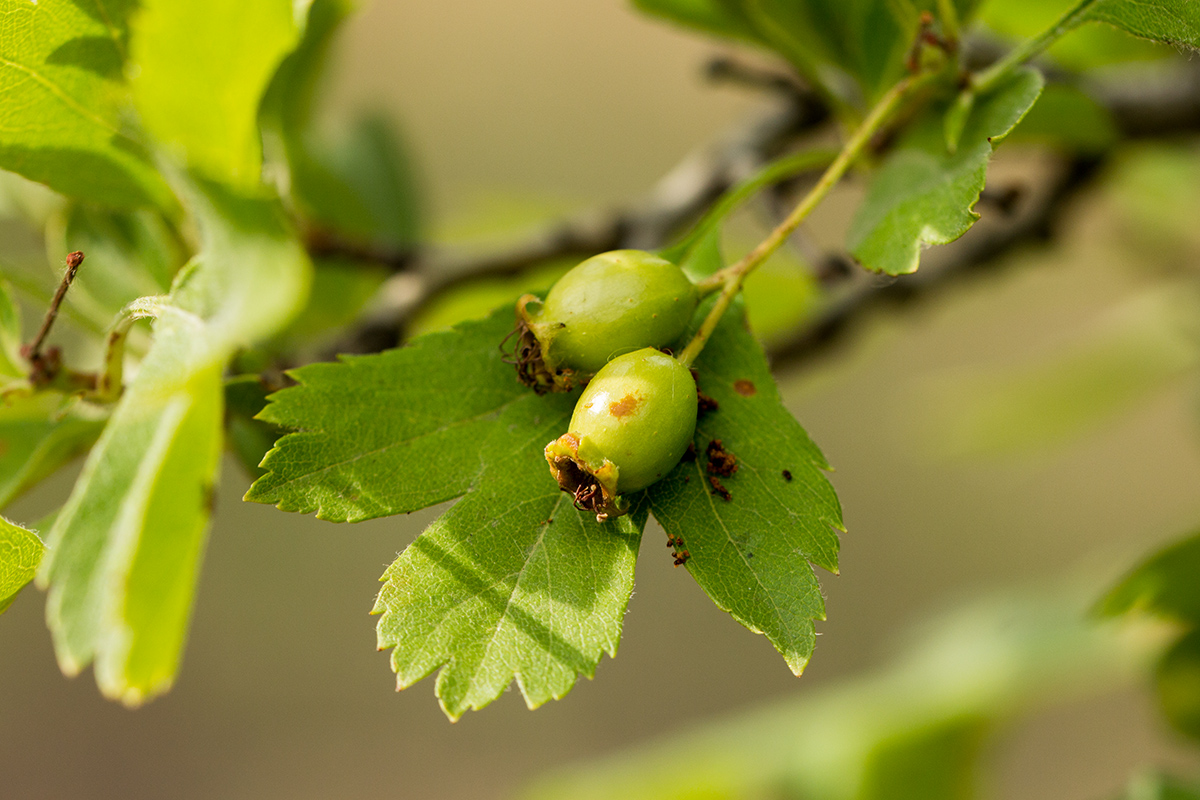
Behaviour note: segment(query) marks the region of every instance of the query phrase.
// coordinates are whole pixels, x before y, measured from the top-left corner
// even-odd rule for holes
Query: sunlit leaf
[[[719,408],[703,414],[697,425],[694,460],[684,462],[645,492],[653,516],[690,556],[685,566],[714,602],[751,630],[765,634],[797,675],[808,662],[815,642],[813,621],[825,618],[823,597],[811,564],[837,572],[838,530],[843,530],[839,502],[823,471],[829,468],[822,454],[782,403],[761,347],[745,328],[740,307],[728,312],[695,365],[699,390],[719,402]],[[738,468],[732,476],[717,476],[708,470],[707,448],[716,439],[737,458]],[[721,266],[714,238],[686,265],[695,275]],[[729,495],[726,500],[709,480],[716,479]]]
[[[171,194],[135,136],[122,123],[120,105],[126,93],[121,76],[127,41],[126,19],[133,5],[125,0],[104,3],[97,0],[0,0],[0,167],[93,203],[122,207],[171,204]]]
[[[280,61],[299,42],[303,21],[298,5],[290,0],[260,0],[248,3],[237,0],[144,0],[132,23],[131,63],[134,100],[146,129],[163,145],[181,155],[185,163],[206,176],[248,189],[260,181],[262,155],[257,115],[261,98]]]
[[[105,694],[133,705],[170,687],[177,672],[209,520],[213,487],[222,440],[222,371],[234,350],[276,332],[298,308],[307,289],[309,266],[305,254],[290,234],[275,203],[238,197],[219,187],[198,185],[190,200],[205,230],[202,254],[181,273],[168,299],[155,305],[154,343],[122,396],[49,535],[50,553],[39,579],[50,587],[46,611],[60,665],[70,675],[95,660],[97,681]]]
[[[15,599],[20,590],[34,578],[44,553],[44,545],[35,533],[12,523],[0,516],[0,613],[7,609]]]
[[[404,347],[376,355],[346,358],[339,364],[312,364],[293,372],[300,385],[278,392],[260,418],[300,431],[284,437],[262,463],[269,472],[255,483],[246,498],[335,520],[357,520],[414,510],[463,495],[462,499],[424,532],[388,570],[378,601],[380,648],[393,647],[392,662],[402,688],[444,666],[435,687],[445,712],[452,718],[491,702],[515,679],[530,706],[564,695],[580,674],[591,676],[602,652],[614,653],[630,591],[643,514],[604,525],[576,509],[551,477],[541,450],[566,429],[575,397],[563,395],[538,397],[518,383],[511,366],[503,362],[497,346],[513,326],[513,312],[506,308],[484,321],[465,323],[448,332],[429,334]]]

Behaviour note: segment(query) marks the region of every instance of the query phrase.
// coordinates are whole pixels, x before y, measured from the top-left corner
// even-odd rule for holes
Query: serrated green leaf
[[[107,410],[51,392],[44,392],[36,395],[16,397],[0,402],[0,508],[4,507],[24,491],[52,473],[72,459],[87,452],[99,436],[107,418]]]
[[[1018,123],[1037,99],[1044,83],[1041,74],[1031,69],[1022,69],[988,95],[977,99],[954,154],[946,150],[941,110],[928,113],[896,147],[873,178],[867,196],[856,213],[847,236],[847,245],[853,256],[869,269],[893,275],[907,274],[917,270],[920,251],[923,245],[949,243],[965,233],[979,216],[973,209],[983,188],[992,150]]]
[[[1139,37],[1174,46],[1200,50],[1200,5],[1193,0],[1095,0],[1085,10],[1080,20],[1106,23]]]
[[[276,332],[303,301],[310,269],[305,254],[286,227],[277,204],[235,196],[219,186],[198,184],[190,201],[205,233],[202,253],[179,276],[169,298],[158,304],[153,345],[124,393],[50,533],[51,553],[39,577],[49,588],[47,615],[61,668],[72,675],[95,659],[97,682],[105,694],[133,705],[170,687],[177,671],[211,511],[211,496],[220,452],[223,411],[221,373],[234,350]]]
[[[580,674],[591,676],[602,652],[615,653],[645,512],[603,526],[575,509],[551,477],[542,452],[545,444],[566,431],[575,396],[537,397],[521,386],[497,347],[515,322],[511,308],[482,321],[465,323],[448,332],[428,334],[397,350],[300,368],[293,373],[299,385],[277,393],[259,418],[300,431],[284,437],[262,463],[270,472],[255,483],[246,498],[343,522],[411,511],[460,496],[461,500],[412,543],[389,569],[378,602],[380,648],[393,647],[392,662],[402,688],[443,667],[435,691],[451,719],[493,701],[515,678],[531,707],[566,694]]]
[[[1120,135],[1109,111],[1080,89],[1066,84],[1052,83],[1045,87],[1042,94],[1011,135],[1010,142],[1032,142],[1049,145],[1084,154],[1100,153],[1114,144]]]
[[[688,551],[687,569],[716,605],[753,631],[765,634],[797,675],[804,669],[816,643],[813,620],[824,619],[824,603],[812,564],[837,572],[838,530],[844,530],[839,502],[823,471],[829,468],[822,454],[782,403],[761,347],[746,329],[740,305],[728,311],[695,365],[700,391],[718,401],[719,408],[701,416],[697,426],[694,461],[686,461],[645,492],[651,513],[669,535],[682,540],[676,549]],[[709,443],[717,439],[739,459],[735,475],[718,478],[732,498],[726,502],[710,484],[705,453]],[[709,272],[721,262],[713,236],[685,267],[694,275]]]
[[[1200,630],[1194,630],[1185,635],[1168,650],[1159,662],[1155,671],[1155,686],[1161,708],[1166,718],[1176,730],[1200,742]],[[1193,582],[1200,582],[1200,572],[1193,575]]]
[[[20,590],[34,578],[45,551],[44,545],[35,533],[0,517],[0,614],[12,604]]]
[[[529,393],[517,382],[513,368],[504,362],[497,346],[513,327],[513,312],[502,310],[483,322],[466,323],[453,331],[420,337],[404,347],[376,355],[343,357],[341,363],[316,363],[292,371],[300,385],[275,393],[260,419],[300,432],[286,436],[262,463],[270,473],[255,482],[245,499],[275,504],[282,510],[316,514],[321,520],[356,521],[417,510],[464,494],[482,467],[477,449],[504,410]]]
[[[1151,557],[1136,568],[1105,596],[1098,608],[1100,613],[1111,616],[1137,611],[1143,611],[1200,626],[1200,533],[1175,542]]]
[[[131,67],[134,100],[146,128],[162,145],[181,154],[185,163],[205,176],[250,190],[260,181],[262,155],[257,115],[261,99],[276,68],[301,37],[302,19],[293,0],[264,0],[248,3],[237,0],[143,0],[140,12],[132,19]]]
[[[100,204],[121,207],[151,205],[168,206],[172,203],[170,191],[134,137],[122,125],[120,107],[125,91],[120,75],[125,57],[126,18],[133,4],[124,0],[0,0],[0,168],[11,170],[65,194]]]
[[[372,613],[380,613],[378,647],[393,648],[390,660],[400,688],[407,688],[440,667],[435,690],[445,713],[453,720],[496,699],[515,678],[530,709],[567,694],[581,675],[592,676],[603,651],[615,656],[623,618],[633,587],[634,567],[646,514],[641,510],[607,525],[576,509],[550,476],[541,449],[567,429],[574,398],[558,396],[548,400],[526,393],[495,420],[488,435],[473,451],[482,465],[470,492],[412,543],[382,577],[385,582]]]

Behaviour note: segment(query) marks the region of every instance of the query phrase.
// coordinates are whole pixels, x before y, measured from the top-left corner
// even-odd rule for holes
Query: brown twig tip
[[[56,348],[43,355],[41,349],[56,319],[60,308],[68,290],[73,282],[85,257],[83,251],[73,251],[67,255],[65,261],[67,269],[51,301],[41,325],[32,342],[21,348],[21,354],[31,362],[30,379],[36,384],[40,385],[53,380],[62,363]]]

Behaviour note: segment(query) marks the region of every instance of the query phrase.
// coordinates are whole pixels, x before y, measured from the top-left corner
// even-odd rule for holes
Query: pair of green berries
[[[677,265],[644,251],[618,250],[595,256],[574,267],[553,286],[544,301],[530,294],[518,299],[516,361],[519,378],[538,392],[567,391],[586,382],[586,387],[575,407],[568,432],[547,445],[544,451],[552,473],[563,490],[573,495],[576,507],[596,513],[598,522],[627,513],[629,505],[622,495],[648,487],[669,472],[683,456],[694,435],[697,411],[697,388],[689,368],[660,349],[682,337],[699,303],[700,293]]]

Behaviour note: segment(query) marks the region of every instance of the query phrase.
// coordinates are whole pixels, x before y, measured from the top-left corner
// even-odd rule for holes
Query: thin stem
[[[32,362],[38,362],[41,358],[41,348],[55,321],[66,294],[75,278],[79,268],[85,257],[83,251],[74,251],[66,257],[67,270],[62,279],[51,301],[41,325],[34,339],[26,348],[26,357]]]
[[[1080,0],[1049,28],[1037,36],[1023,42],[1011,51],[1003,58],[976,76],[972,82],[972,86],[977,94],[983,94],[993,88],[1004,79],[1017,67],[1038,56],[1061,37],[1082,22],[1083,15],[1097,0]]]
[[[887,121],[906,95],[927,80],[929,76],[910,75],[900,80],[880,99],[843,147],[836,158],[791,213],[757,246],[736,263],[717,272],[697,285],[703,293],[721,287],[720,295],[693,338],[679,355],[678,360],[686,366],[690,366],[702,350],[748,275],[778,249],[834,187]]]
[[[820,148],[791,154],[773,161],[726,192],[679,242],[663,251],[665,257],[678,263],[685,258],[695,245],[717,226],[721,221],[746,200],[764,188],[804,173],[825,168],[836,159],[838,152],[830,148]]]
[[[939,15],[942,25],[943,35],[948,43],[958,43],[960,36],[960,24],[954,0],[938,0],[937,5]]]

